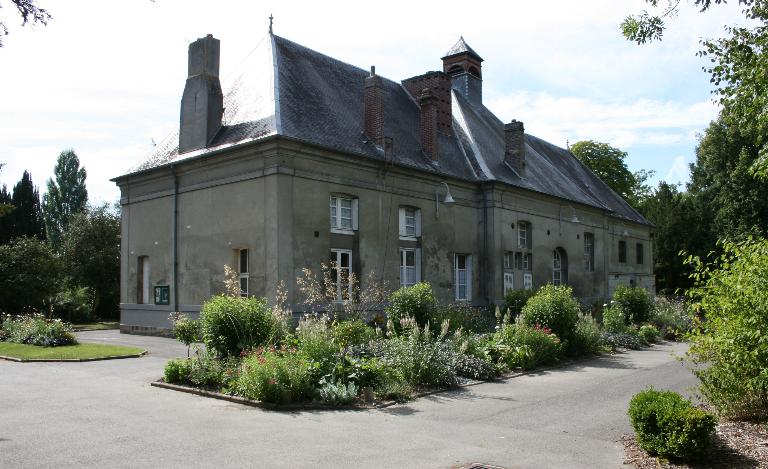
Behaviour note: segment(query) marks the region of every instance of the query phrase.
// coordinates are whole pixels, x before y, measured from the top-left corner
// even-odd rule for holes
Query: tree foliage
[[[635,207],[650,193],[650,188],[644,182],[654,173],[644,170],[634,173],[629,170],[626,163],[627,153],[608,144],[591,140],[575,142],[570,148],[573,155],[588,167],[615,192]]]
[[[0,225],[3,230],[0,234],[0,240],[6,242],[13,238],[23,236],[33,236],[41,239],[45,239],[45,234],[39,195],[37,188],[33,184],[30,174],[26,170],[20,181],[14,186],[11,197],[11,203],[14,208],[10,213],[3,218],[7,223]]]
[[[739,127],[745,136],[751,139],[758,148],[760,158],[755,161],[750,168],[752,174],[768,180],[768,0],[738,0],[748,26],[726,26],[724,37],[700,40],[704,48],[698,55],[710,58],[710,65],[703,69],[711,75],[711,82],[723,108],[721,116],[731,124]],[[649,14],[646,10],[639,16],[629,15],[622,24],[622,31],[625,37],[640,44],[660,40],[665,27],[664,18],[673,17],[679,12],[680,0],[667,0],[666,5],[659,14]],[[702,12],[709,10],[712,6],[727,2],[724,0],[696,0],[692,3]],[[661,0],[645,0],[653,7],[659,7]]]
[[[88,194],[85,184],[86,174],[85,168],[81,168],[78,157],[73,150],[66,150],[60,153],[54,169],[54,178],[50,178],[47,183],[47,192],[43,197],[43,205],[46,233],[49,240],[54,249],[58,248],[62,234],[66,231],[70,217],[74,214],[82,212],[86,209]]]
[[[691,345],[687,356],[695,363],[705,367],[696,367],[694,371],[701,381],[701,391],[705,398],[726,416],[740,418],[764,418],[768,416],[768,344],[765,333],[768,328],[768,297],[765,293],[768,289],[768,240],[747,239],[739,242],[726,241],[722,243],[723,254],[710,264],[695,255],[689,259],[695,267],[696,287],[688,291],[689,297],[695,301],[706,319],[698,324],[690,336]]]
[[[19,237],[4,245],[0,245],[0,302],[0,311],[11,314],[18,314],[30,311],[45,311],[48,303],[55,293],[58,285],[57,280],[60,274],[60,266],[58,260],[48,246],[43,242],[33,237]]]
[[[22,20],[22,27],[28,24],[33,25],[38,23],[46,25],[52,17],[48,11],[39,7],[36,0],[11,0],[11,2],[18,12]],[[9,34],[8,28],[3,21],[0,21],[0,47],[3,47],[2,37]]]
[[[0,236],[2,236],[3,229],[2,226],[2,217],[6,215],[12,211],[13,207],[11,204],[11,194],[9,193],[5,184],[0,187]],[[0,172],[2,169],[5,163],[0,163]],[[2,243],[1,239],[0,243]]]
[[[103,318],[116,316],[119,301],[120,216],[108,208],[107,204],[72,215],[68,229],[63,235],[60,249],[65,273],[73,286],[90,288],[94,295],[93,308],[96,315]]]

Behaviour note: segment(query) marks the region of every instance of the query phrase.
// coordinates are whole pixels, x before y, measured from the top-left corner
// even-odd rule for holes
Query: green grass
[[[115,321],[111,322],[105,321],[101,321],[103,322],[98,322],[78,324],[73,324],[73,328],[77,331],[85,331],[108,330],[119,329],[119,322]]]
[[[53,347],[45,347],[30,345],[4,342],[0,342],[0,356],[16,358],[24,360],[35,359],[55,360],[60,359],[90,359],[129,355],[135,355],[140,354],[143,350],[139,348],[100,344],[84,343],[73,345]]]

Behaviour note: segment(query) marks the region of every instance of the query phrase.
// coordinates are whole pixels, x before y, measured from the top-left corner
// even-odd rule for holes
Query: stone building
[[[221,86],[219,76],[219,41],[209,35],[190,44],[187,79],[181,103],[180,128],[130,173],[113,179],[121,189],[122,219],[121,285],[121,329],[126,332],[156,332],[168,327],[169,311],[196,313],[206,299],[222,290],[225,263],[238,271],[243,294],[272,297],[283,280],[295,310],[301,310],[294,280],[306,266],[318,272],[321,262],[335,261],[341,277],[352,271],[363,279],[371,272],[392,286],[429,281],[441,302],[464,301],[477,305],[500,303],[507,289],[536,288],[547,283],[570,284],[585,303],[601,301],[621,282],[654,289],[651,225],[568,151],[526,133],[522,121],[502,122],[482,104],[482,58],[461,39],[442,58],[442,69],[398,82],[342,62],[271,33]],[[337,282],[339,298],[347,294],[345,282]]]

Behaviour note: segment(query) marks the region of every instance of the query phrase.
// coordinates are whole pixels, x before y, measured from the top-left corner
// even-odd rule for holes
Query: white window
[[[240,297],[247,297],[249,294],[249,258],[248,249],[240,249],[238,255],[238,266],[240,289]]]
[[[518,224],[518,247],[522,249],[530,249],[531,227],[530,223],[521,220]]]
[[[524,273],[523,278],[523,288],[526,290],[531,290],[532,288],[532,274],[530,273]]]
[[[533,270],[532,269],[532,254],[530,253],[524,253],[522,257],[522,270],[527,271]]]
[[[342,301],[350,299],[351,291],[350,275],[352,271],[352,252],[349,250],[332,250],[330,255],[332,284],[336,291],[336,301]]]
[[[421,210],[413,207],[400,207],[399,212],[399,235],[401,239],[415,239],[421,236]]]
[[[413,249],[405,248],[400,248],[400,283],[401,287],[410,287],[421,281],[420,277],[421,263],[421,250],[417,248]]]
[[[330,209],[331,231],[344,234],[353,234],[353,231],[357,229],[357,213],[358,199],[333,194],[330,198]]]
[[[150,265],[148,256],[139,256],[137,264],[137,303],[142,304],[150,304]]]
[[[585,270],[587,272],[594,272],[594,235],[591,233],[584,233],[584,248]]]
[[[471,266],[471,255],[461,254],[455,254],[454,259],[454,273],[455,299],[458,300],[471,301],[471,287],[472,283]]]
[[[504,295],[506,295],[508,291],[513,290],[514,288],[514,274],[511,272],[505,272],[504,275]]]
[[[567,257],[565,252],[562,248],[558,248],[553,251],[553,270],[552,283],[555,285],[563,285],[568,283],[568,278]]]
[[[512,269],[513,267],[514,253],[512,252],[505,252],[504,257],[504,269]]]

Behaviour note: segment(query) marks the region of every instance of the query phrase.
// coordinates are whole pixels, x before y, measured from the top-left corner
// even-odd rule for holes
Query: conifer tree
[[[14,206],[14,210],[8,215],[11,220],[11,229],[10,238],[25,236],[31,236],[43,240],[45,239],[45,233],[42,213],[38,189],[33,184],[30,173],[24,170],[22,179],[14,186],[10,203]]]
[[[61,152],[54,169],[54,178],[50,178],[47,183],[47,192],[43,197],[43,205],[46,234],[50,243],[54,249],[58,249],[62,235],[65,231],[72,215],[86,210],[88,196],[85,184],[86,174],[85,168],[81,168],[79,160],[75,152],[70,149]]]

